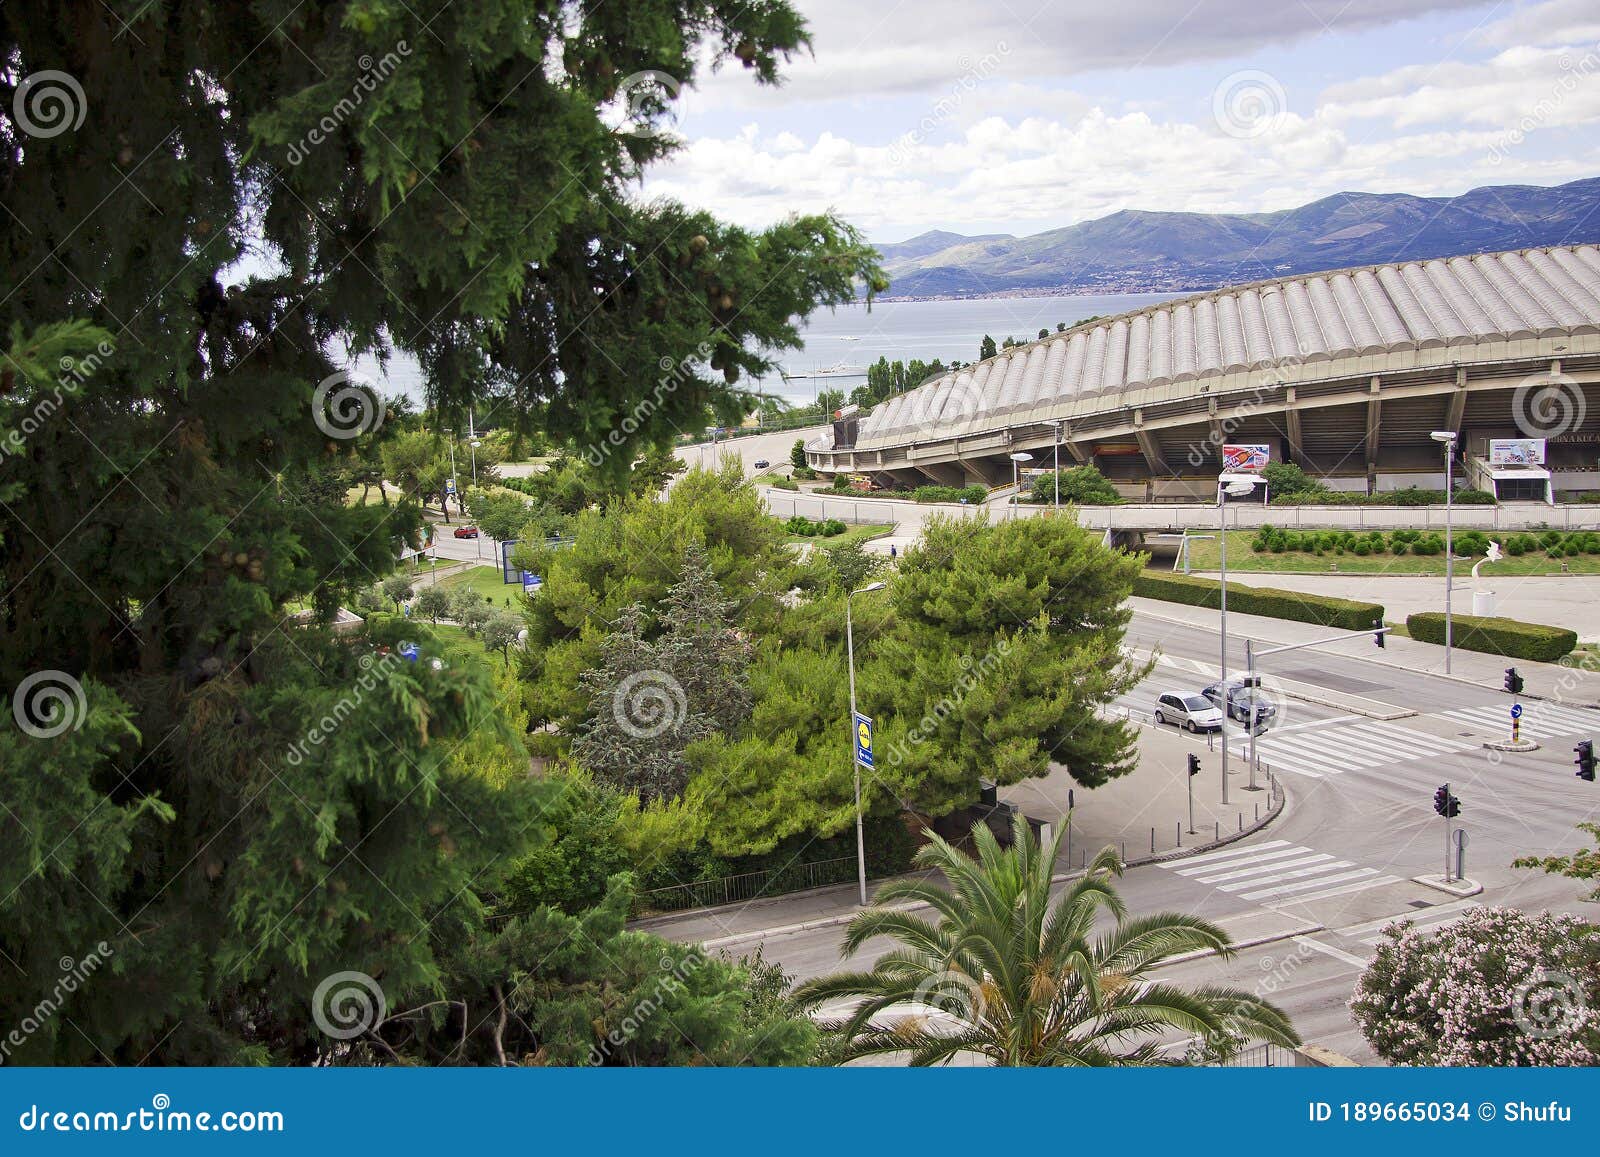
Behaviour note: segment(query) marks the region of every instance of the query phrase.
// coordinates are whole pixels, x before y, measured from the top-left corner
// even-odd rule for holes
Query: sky
[[[1406,192],[1440,197],[1491,184],[1551,185],[1600,174],[1600,0],[1466,3],[1455,0],[947,0],[795,0],[810,25],[814,51],[794,58],[779,87],[759,87],[736,61],[678,93],[674,131],[683,147],[644,177],[642,195],[671,197],[756,228],[795,212],[837,211],[879,243],[897,242],[927,230],[1027,235],[1128,209],[1234,212],[1283,210],[1339,191]]]

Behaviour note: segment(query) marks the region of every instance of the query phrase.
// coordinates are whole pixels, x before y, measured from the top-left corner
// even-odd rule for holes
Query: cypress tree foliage
[[[655,639],[644,638],[644,608],[638,602],[625,608],[600,646],[600,666],[581,675],[580,685],[591,697],[590,715],[572,744],[573,757],[600,780],[625,790],[637,790],[643,802],[679,797],[689,779],[688,745],[716,733],[732,731],[749,713],[752,703],[747,681],[748,647],[731,623],[735,601],[722,593],[701,544],[694,542],[684,552],[681,579],[670,588],[659,614],[664,628]]]
[[[389,572],[398,546],[418,539],[417,502],[347,504],[343,491],[373,470],[402,415],[342,368],[352,356],[415,355],[441,420],[496,403],[511,426],[614,448],[601,465],[619,472],[678,426],[749,408],[743,389],[812,309],[882,285],[873,255],[855,231],[829,216],[803,217],[754,233],[670,203],[638,204],[631,196],[640,169],[672,148],[662,95],[624,83],[652,71],[692,84],[698,59],[737,60],[765,83],[807,39],[799,16],[779,0],[640,0],[623,5],[350,1],[316,4],[13,0],[0,13],[0,262],[11,273],[0,314],[0,687],[36,697],[0,721],[0,949],[27,977],[0,987],[0,1020],[18,1024],[54,992],[56,963],[105,943],[112,963],[51,1007],[14,1061],[300,1061],[327,1054],[308,1007],[319,979],[344,969],[375,977],[393,1006],[446,995],[436,945],[471,940],[480,890],[523,845],[533,800],[519,781],[491,785],[476,764],[516,762],[490,670],[424,648],[419,661],[393,660],[400,635],[343,642],[289,621],[288,607],[308,605],[320,619]]]

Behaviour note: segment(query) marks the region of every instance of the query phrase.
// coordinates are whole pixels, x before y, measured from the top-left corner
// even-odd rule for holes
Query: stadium
[[[1340,270],[1226,287],[1084,324],[933,379],[862,414],[841,410],[828,433],[806,445],[807,462],[820,473],[860,475],[883,487],[1010,483],[1014,454],[1029,453],[1032,467],[1095,465],[1135,502],[1214,500],[1224,444],[1266,445],[1273,460],[1297,463],[1332,489],[1376,494],[1412,486],[1443,488],[1446,470],[1435,431],[1456,433],[1456,479],[1510,501],[1566,502],[1600,491],[1600,248],[1584,245],[1483,254]]]

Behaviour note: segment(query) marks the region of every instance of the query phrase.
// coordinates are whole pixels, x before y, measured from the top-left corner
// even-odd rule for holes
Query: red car
[[[480,533],[479,528],[470,525],[456,528],[454,532],[454,537],[458,539],[462,539],[466,538],[475,539],[479,537]]]

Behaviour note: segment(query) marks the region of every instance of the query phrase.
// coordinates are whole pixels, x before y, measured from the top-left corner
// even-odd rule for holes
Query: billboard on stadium
[[[1542,439],[1491,439],[1489,443],[1489,462],[1491,466],[1541,466],[1545,464],[1546,450],[1546,441]]]
[[[1266,444],[1227,444],[1222,447],[1223,471],[1228,472],[1261,472],[1270,461],[1270,446]]]

